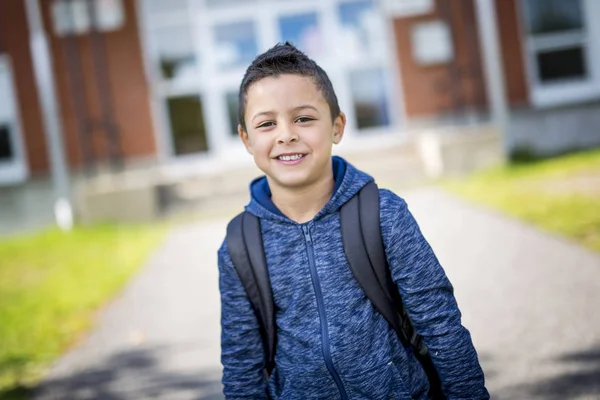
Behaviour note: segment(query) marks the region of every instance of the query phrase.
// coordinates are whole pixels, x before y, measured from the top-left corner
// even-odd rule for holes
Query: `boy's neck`
[[[289,218],[298,223],[304,223],[312,220],[319,211],[325,206],[332,196],[335,185],[333,174],[331,170],[331,172],[318,181],[305,187],[293,188],[288,188],[282,187],[276,184],[271,185],[271,200],[280,211]]]

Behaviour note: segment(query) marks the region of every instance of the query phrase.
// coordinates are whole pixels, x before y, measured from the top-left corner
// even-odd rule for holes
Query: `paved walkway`
[[[600,399],[600,256],[586,251],[571,243],[496,214],[461,202],[435,189],[423,189],[404,196],[454,284],[464,323],[470,330],[487,377],[488,386],[494,399]],[[140,275],[100,316],[96,330],[81,344],[57,363],[36,399],[104,399],[117,400],[140,399],[220,399],[219,326],[219,303],[216,261],[216,252],[225,232],[225,220],[181,228],[174,232]]]

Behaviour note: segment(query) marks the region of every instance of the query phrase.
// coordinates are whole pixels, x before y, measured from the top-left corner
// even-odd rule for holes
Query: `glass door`
[[[12,72],[9,55],[4,54],[0,54],[0,185],[17,183],[25,180],[28,174],[21,135],[20,128],[20,122],[18,118],[16,94],[14,89]]]
[[[179,159],[198,156],[208,153],[212,145],[207,133],[206,113],[207,105],[206,95],[200,83],[204,61],[198,47],[194,33],[195,21],[190,12],[191,8],[188,0],[149,0],[142,3],[147,28],[146,35],[151,64],[150,75],[155,95],[154,99],[161,133],[162,150],[170,157]]]

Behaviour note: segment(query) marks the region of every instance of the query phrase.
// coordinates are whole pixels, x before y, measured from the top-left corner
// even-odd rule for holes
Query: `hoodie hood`
[[[328,214],[337,212],[340,208],[366,185],[366,184],[374,180],[371,176],[357,169],[341,157],[337,156],[332,156],[332,165],[335,184],[333,193],[331,198],[321,210],[317,214],[313,220],[319,219]],[[245,210],[261,218],[275,220],[295,224],[296,223],[284,215],[275,205],[271,199],[271,193],[266,176],[262,176],[252,181],[250,188],[251,199]]]

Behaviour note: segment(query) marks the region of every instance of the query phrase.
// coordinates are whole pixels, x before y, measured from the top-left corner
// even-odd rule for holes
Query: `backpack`
[[[346,257],[355,278],[375,308],[387,321],[396,332],[404,347],[413,354],[422,365],[430,383],[429,398],[436,400],[446,399],[442,393],[440,380],[429,353],[420,336],[416,332],[402,302],[401,297],[391,275],[391,271],[388,266],[380,226],[380,213],[379,190],[375,182],[370,182],[341,207],[340,216],[343,245]],[[230,256],[258,320],[265,353],[266,367],[267,378],[275,366],[276,330],[274,305],[263,244],[259,218],[247,212],[242,212],[228,223],[226,241]]]

